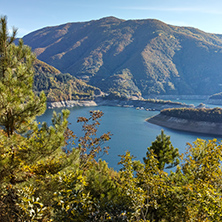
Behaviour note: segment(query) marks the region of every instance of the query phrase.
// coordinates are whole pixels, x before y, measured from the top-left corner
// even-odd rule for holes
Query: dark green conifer
[[[151,150],[152,150],[155,156],[159,163],[158,164],[159,169],[162,170],[164,169],[166,164],[169,165],[165,168],[171,168],[179,164],[179,152],[177,148],[174,148],[170,140],[170,136],[165,135],[163,130],[161,130],[161,134],[157,136],[155,141],[154,142],[153,141],[151,146],[147,148],[147,157]],[[147,159],[147,158],[144,158],[144,162],[146,165]]]
[[[21,39],[17,47],[13,42],[15,39],[16,33],[16,29],[14,29],[11,38],[8,34],[7,29],[7,24],[6,17],[2,17],[0,21],[0,90],[0,124],[2,128],[6,133],[9,138],[16,131],[20,133],[28,130],[28,125],[34,120],[36,116],[43,114],[46,108],[46,99],[43,93],[38,97],[34,94],[33,90],[33,81],[34,71],[32,66],[35,59],[35,55],[31,51],[31,49],[27,46],[24,45]]]
[[[24,45],[21,39],[17,45],[14,44],[16,33],[16,29],[13,30],[12,36],[8,36],[7,25],[7,21],[6,17],[1,17],[0,20],[0,207],[0,221],[34,221],[28,219],[31,214],[32,209],[24,207],[33,199],[29,194],[29,189],[24,186],[34,187],[34,180],[30,186],[31,179],[40,177],[41,184],[46,184],[44,176],[48,173],[53,175],[65,167],[63,166],[69,164],[65,154],[62,150],[64,143],[64,135],[68,124],[67,120],[69,112],[65,111],[59,115],[54,114],[52,124],[49,128],[45,122],[40,127],[35,117],[43,114],[46,108],[46,98],[43,92],[38,96],[33,93],[33,80],[34,74],[33,63],[36,58],[29,47]],[[39,205],[33,206],[36,211]],[[36,188],[40,187],[39,184]]]

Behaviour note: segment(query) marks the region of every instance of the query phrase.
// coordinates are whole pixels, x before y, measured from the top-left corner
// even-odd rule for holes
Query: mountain
[[[30,45],[39,59],[53,66],[58,69],[63,73],[69,73],[77,78],[82,80],[91,85],[95,86],[108,93],[112,92],[128,96],[128,95],[145,96],[152,94],[197,94],[208,95],[221,92],[222,84],[222,35],[212,34],[190,27],[181,27],[169,25],[157,20],[152,19],[140,20],[124,20],[113,17],[108,17],[97,20],[85,22],[69,23],[52,27],[47,27],[33,32],[27,35],[23,38],[25,44]]]
[[[96,95],[100,95],[101,93],[100,89],[94,87],[87,84],[81,80],[77,79],[69,74],[63,74],[57,69],[37,59],[34,63],[35,74],[34,79],[34,83],[33,88],[36,94],[38,94],[42,91],[44,91],[47,97],[47,102],[55,102],[69,100],[77,100],[92,99]]]

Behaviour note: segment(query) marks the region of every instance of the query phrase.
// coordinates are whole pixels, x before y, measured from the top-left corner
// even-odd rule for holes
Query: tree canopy
[[[199,121],[216,122],[222,122],[222,109],[218,107],[214,107],[216,108],[177,108],[165,109],[161,111],[161,114],[167,115],[168,116],[181,118],[191,120]]]

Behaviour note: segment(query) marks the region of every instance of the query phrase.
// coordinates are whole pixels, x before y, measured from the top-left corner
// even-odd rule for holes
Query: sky
[[[0,16],[7,16],[8,26],[9,32],[14,27],[18,28],[18,32],[17,37],[21,37],[33,31],[49,26],[54,26],[71,22],[80,22],[94,20],[109,16],[113,16],[122,19],[157,19],[168,24],[180,26],[187,26],[197,28],[203,31],[211,33],[222,34],[222,0],[141,0],[0,0]]]

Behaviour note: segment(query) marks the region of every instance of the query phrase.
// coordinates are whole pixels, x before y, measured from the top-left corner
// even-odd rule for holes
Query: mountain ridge
[[[222,64],[220,64],[222,59],[222,35],[212,34],[201,31],[192,27],[184,27],[169,25],[161,21],[154,19],[128,20],[124,20],[113,17],[107,17],[97,20],[93,20],[84,22],[70,23],[63,24],[58,26],[48,27],[35,31],[23,37],[24,43],[31,46],[39,59],[53,66],[58,69],[63,73],[69,73],[77,78],[84,80],[88,84],[95,86],[107,93],[118,93],[125,96],[145,96],[155,94],[194,94],[207,95],[217,93],[221,91],[222,77]]]

